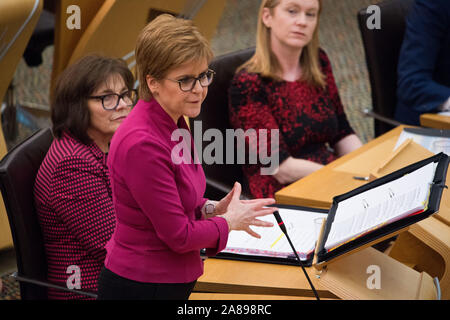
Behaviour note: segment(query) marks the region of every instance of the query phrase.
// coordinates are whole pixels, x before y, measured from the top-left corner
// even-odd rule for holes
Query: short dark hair
[[[120,75],[129,90],[133,89],[134,81],[133,75],[123,60],[119,59],[106,57],[94,54],[90,54],[80,59],[63,71],[58,78],[51,96],[51,118],[53,126],[52,129],[53,133],[56,138],[61,138],[63,132],[67,131],[84,144],[88,144],[92,141],[88,135],[87,131],[90,125],[90,113],[88,107],[88,99],[101,84],[106,82],[111,75]]]

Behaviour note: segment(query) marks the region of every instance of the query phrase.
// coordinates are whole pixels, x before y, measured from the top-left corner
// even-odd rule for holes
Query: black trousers
[[[122,277],[105,268],[104,267],[100,274],[98,282],[98,300],[187,300],[189,297],[195,285],[196,281],[188,283],[146,283],[130,280]]]

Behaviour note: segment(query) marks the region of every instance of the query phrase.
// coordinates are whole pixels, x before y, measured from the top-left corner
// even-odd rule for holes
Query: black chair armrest
[[[39,286],[60,290],[75,293],[81,295],[86,296],[97,299],[97,295],[95,293],[82,291],[78,290],[72,289],[47,282],[39,280],[33,279],[19,275],[16,271],[9,276],[15,279],[16,281],[34,284]]]

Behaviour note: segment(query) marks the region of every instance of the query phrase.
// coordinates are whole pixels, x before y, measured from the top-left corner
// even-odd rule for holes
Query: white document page
[[[431,163],[423,167],[398,179],[354,196],[339,203],[335,215],[325,246],[327,250],[331,249],[343,243],[382,225],[396,221],[408,215],[419,211],[426,208],[431,185],[435,174],[437,163]]]
[[[231,231],[228,238],[227,247],[221,252],[236,253],[246,255],[277,257],[281,257],[285,258],[294,254],[285,236],[278,225],[273,215],[268,215],[257,219],[271,222],[275,225],[271,228],[257,227],[251,227],[255,232],[261,235],[261,239],[254,238],[244,231]],[[306,260],[308,253],[314,250],[318,232],[314,220],[319,218],[326,219],[327,214],[308,211],[285,209],[278,209],[286,228],[289,236],[301,260]]]

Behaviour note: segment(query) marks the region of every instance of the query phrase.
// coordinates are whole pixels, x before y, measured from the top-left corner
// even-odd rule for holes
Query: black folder
[[[439,154],[410,165],[364,185],[347,193],[334,197],[332,203],[330,210],[296,206],[280,205],[279,204],[273,205],[279,208],[293,209],[324,213],[328,213],[322,237],[318,242],[320,248],[316,248],[317,258],[316,265],[325,264],[338,257],[348,253],[356,249],[369,244],[373,245],[395,232],[431,216],[439,210],[443,188],[447,188],[445,183],[449,160],[448,156],[443,153]],[[425,166],[433,162],[436,163],[436,168],[430,189],[428,201],[426,209],[422,212],[401,218],[401,219],[382,226],[356,237],[352,240],[348,241],[332,250],[326,250],[325,245],[335,218],[336,211],[340,203],[345,200],[372,189],[400,178]],[[225,253],[221,252],[213,258],[229,259],[247,261],[270,263],[293,265],[299,265],[294,256],[286,258],[247,255],[235,253]],[[310,254],[305,262],[303,261],[304,266],[311,266],[313,262],[314,254]]]
[[[347,193],[337,196],[333,198],[332,206],[329,212],[325,228],[317,254],[317,264],[329,261],[369,243],[375,244],[377,240],[431,216],[439,210],[443,189],[448,187],[445,184],[449,160],[448,156],[442,152],[436,155],[410,165],[364,185]],[[366,191],[398,179],[433,162],[437,164],[432,184],[430,187],[430,192],[427,209],[418,214],[405,217],[397,221],[385,225],[355,239],[346,243],[331,251],[325,250],[325,244],[335,217],[335,214],[340,202]]]
[[[233,253],[221,252],[212,258],[227,259],[245,261],[259,262],[276,264],[295,265],[299,264],[294,254],[294,253],[286,258],[278,257],[264,256]],[[282,209],[287,209],[298,210],[328,214],[328,210],[324,209],[313,208],[301,206],[274,204],[276,205],[270,205]],[[311,266],[313,261],[314,253],[308,255],[307,260],[302,261],[305,266]],[[276,225],[273,227],[278,228]]]

